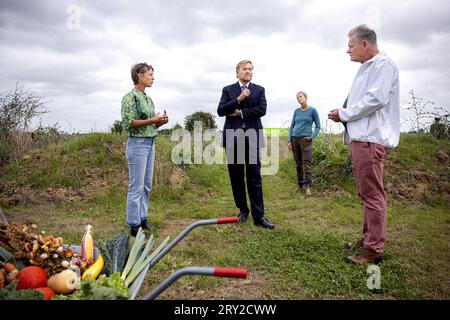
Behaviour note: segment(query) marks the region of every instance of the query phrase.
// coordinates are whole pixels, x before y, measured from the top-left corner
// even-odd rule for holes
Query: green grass
[[[368,278],[367,267],[347,264],[343,258],[350,253],[343,248],[343,242],[359,239],[362,227],[362,210],[355,189],[348,152],[339,136],[319,135],[314,145],[313,164],[314,187],[313,197],[307,198],[296,191],[295,163],[288,152],[280,160],[280,167],[277,175],[263,176],[263,187],[266,216],[277,225],[275,230],[266,230],[254,227],[250,218],[244,225],[224,225],[206,226],[195,229],[149,272],[140,292],[140,296],[147,294],[172,272],[187,266],[215,266],[248,268],[248,280],[191,276],[181,278],[159,297],[163,299],[449,299],[450,225],[449,194],[438,190],[449,181],[449,164],[437,161],[436,154],[439,150],[450,151],[450,143],[438,140],[426,135],[402,135],[399,147],[388,154],[386,182],[396,183],[397,189],[408,186],[411,193],[418,192],[416,197],[404,199],[393,193],[389,193],[388,225],[385,260],[381,265],[381,290],[370,291],[365,284]],[[85,224],[93,223],[95,239],[109,239],[119,232],[128,230],[125,224],[125,208],[127,185],[127,169],[124,154],[125,140],[123,136],[104,134],[89,134],[32,153],[32,159],[2,168],[2,191],[0,201],[4,209],[13,219],[26,223],[37,222],[40,228],[49,233],[63,236],[67,243],[80,244]],[[168,235],[173,239],[193,221],[236,214],[226,165],[194,165],[176,166],[170,161],[173,144],[167,139],[159,138],[157,144],[157,156],[154,185],[150,199],[150,222],[161,228],[155,233],[158,243]],[[75,201],[28,202],[12,206],[6,199],[26,185],[32,185],[35,192],[61,187],[85,191],[85,195]],[[434,180],[419,179],[410,173],[417,171],[422,174],[437,174]],[[425,194],[419,193],[421,184],[430,191]],[[175,175],[179,183],[173,183]]]

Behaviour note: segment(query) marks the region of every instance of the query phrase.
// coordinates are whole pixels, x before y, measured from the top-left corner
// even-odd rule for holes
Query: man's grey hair
[[[348,37],[350,38],[354,36],[355,36],[356,40],[361,41],[366,40],[371,44],[375,46],[377,46],[377,36],[375,31],[368,26],[364,24],[356,27],[355,27],[348,32]]]

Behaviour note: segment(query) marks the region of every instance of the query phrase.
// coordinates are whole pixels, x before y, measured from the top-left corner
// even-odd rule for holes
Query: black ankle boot
[[[136,237],[137,233],[138,233],[139,229],[140,226],[136,226],[134,227],[130,227],[130,232],[131,236]]]

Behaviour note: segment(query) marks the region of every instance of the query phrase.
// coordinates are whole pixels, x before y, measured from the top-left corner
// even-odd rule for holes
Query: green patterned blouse
[[[153,102],[151,98],[144,93],[137,90],[134,88],[122,98],[121,109],[122,125],[124,129],[128,136],[137,137],[153,137],[157,136],[157,131],[155,125],[149,125],[138,128],[133,128],[130,123],[134,120],[142,120],[153,117],[155,114],[155,110]]]

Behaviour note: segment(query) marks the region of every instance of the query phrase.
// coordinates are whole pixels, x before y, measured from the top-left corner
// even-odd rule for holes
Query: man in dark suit
[[[240,210],[238,217],[240,224],[246,220],[250,211],[247,204],[245,185],[245,177],[247,181],[247,188],[250,201],[253,220],[255,225],[265,228],[273,229],[275,226],[268,221],[264,214],[264,209],[262,187],[260,171],[261,167],[260,156],[260,148],[264,146],[261,117],[265,115],[267,106],[264,87],[251,83],[253,72],[253,66],[251,60],[243,60],[237,64],[236,71],[238,82],[223,88],[222,94],[217,111],[219,116],[226,116],[223,133],[223,145],[226,151],[228,168],[235,204]]]

